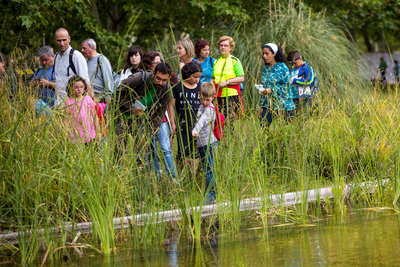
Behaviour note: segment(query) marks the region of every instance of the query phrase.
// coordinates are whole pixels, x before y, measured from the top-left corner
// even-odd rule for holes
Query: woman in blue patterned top
[[[268,127],[272,122],[272,117],[278,115],[283,115],[288,122],[292,116],[295,107],[292,99],[290,85],[290,76],[288,68],[285,64],[285,55],[284,55],[281,47],[269,42],[262,47],[262,55],[265,65],[263,69],[262,79],[263,89],[260,104],[259,118],[262,126]]]

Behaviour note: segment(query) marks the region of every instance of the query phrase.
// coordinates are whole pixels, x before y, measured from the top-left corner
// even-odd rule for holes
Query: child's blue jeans
[[[214,142],[214,143],[201,147],[198,148],[203,167],[203,169],[206,175],[206,191],[210,192],[207,194],[214,196],[215,198],[215,191],[214,187],[215,183],[215,170],[214,159],[213,159],[215,152],[215,150],[218,146],[218,142]]]

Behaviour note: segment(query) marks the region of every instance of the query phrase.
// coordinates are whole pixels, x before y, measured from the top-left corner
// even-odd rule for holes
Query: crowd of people
[[[179,68],[174,72],[158,51],[149,51],[144,54],[140,46],[132,46],[128,52],[125,65],[119,75],[114,72],[107,57],[97,52],[94,39],[87,39],[81,42],[81,52],[72,48],[70,44],[71,38],[67,30],[60,27],[55,33],[55,39],[58,49],[56,54],[50,46],[41,47],[38,52],[42,65],[37,69],[29,83],[34,88],[38,88],[37,97],[48,109],[60,109],[64,114],[63,123],[66,127],[68,138],[75,144],[79,143],[87,145],[100,142],[106,138],[108,130],[104,117],[114,120],[115,132],[118,139],[115,150],[118,158],[128,150],[127,133],[133,138],[133,143],[143,147],[142,136],[150,136],[151,140],[148,144],[148,170],[154,169],[157,176],[161,177],[160,161],[157,154],[157,145],[159,145],[164,156],[164,163],[167,176],[176,181],[178,166],[181,171],[185,166],[189,167],[191,175],[195,176],[200,160],[206,177],[206,204],[215,203],[215,177],[214,154],[221,136],[215,133],[219,118],[234,120],[244,112],[241,84],[245,81],[245,73],[240,59],[234,56],[235,43],[232,37],[222,36],[217,43],[221,57],[215,59],[210,56],[210,45],[205,39],[199,39],[194,46],[190,39],[181,38],[177,44],[176,51],[179,58]],[[281,47],[273,43],[266,43],[261,49],[264,62],[259,116],[262,127],[268,127],[276,116],[281,116],[289,123],[297,112],[314,104],[317,82],[313,68],[305,61],[299,51],[293,50],[289,52],[287,59],[292,68],[286,67],[286,58]],[[11,98],[16,87],[14,74],[8,66],[9,62],[6,56],[0,52],[0,75],[3,84],[8,84],[9,92]],[[174,134],[177,139],[177,156],[175,161],[172,152]],[[107,109],[107,105],[115,105],[117,112],[111,114]]]
[[[387,71],[388,65],[383,56],[382,58],[381,56],[378,69],[378,77],[380,74],[380,81],[384,84],[394,82],[387,78]],[[394,81],[396,83],[400,83],[400,68],[398,60],[395,60],[393,61],[394,65],[393,69],[394,71]]]

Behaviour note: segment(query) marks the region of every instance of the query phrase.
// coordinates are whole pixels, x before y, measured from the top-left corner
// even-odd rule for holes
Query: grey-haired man
[[[48,46],[44,46],[38,50],[38,54],[40,58],[42,64],[35,72],[32,78],[30,84],[39,86],[38,97],[41,99],[48,105],[52,108],[54,106],[55,96],[55,77],[53,69],[54,69],[54,52],[52,47]]]
[[[82,47],[81,51],[84,56],[87,60],[89,78],[95,94],[96,98],[100,99],[103,102],[108,102],[111,98],[114,91],[114,82],[112,73],[112,69],[109,61],[104,55],[97,53],[96,48],[96,42],[92,39],[86,39],[81,43]]]

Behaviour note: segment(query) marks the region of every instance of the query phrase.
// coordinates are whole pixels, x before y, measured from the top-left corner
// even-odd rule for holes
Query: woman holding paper
[[[291,96],[290,83],[290,76],[288,68],[285,64],[285,55],[284,55],[281,47],[273,43],[269,43],[262,46],[262,56],[265,63],[262,76],[262,82],[264,90],[260,92],[262,95],[260,103],[259,117],[262,126],[268,127],[272,122],[272,118],[276,116],[283,116],[286,121],[290,121],[295,107]]]

